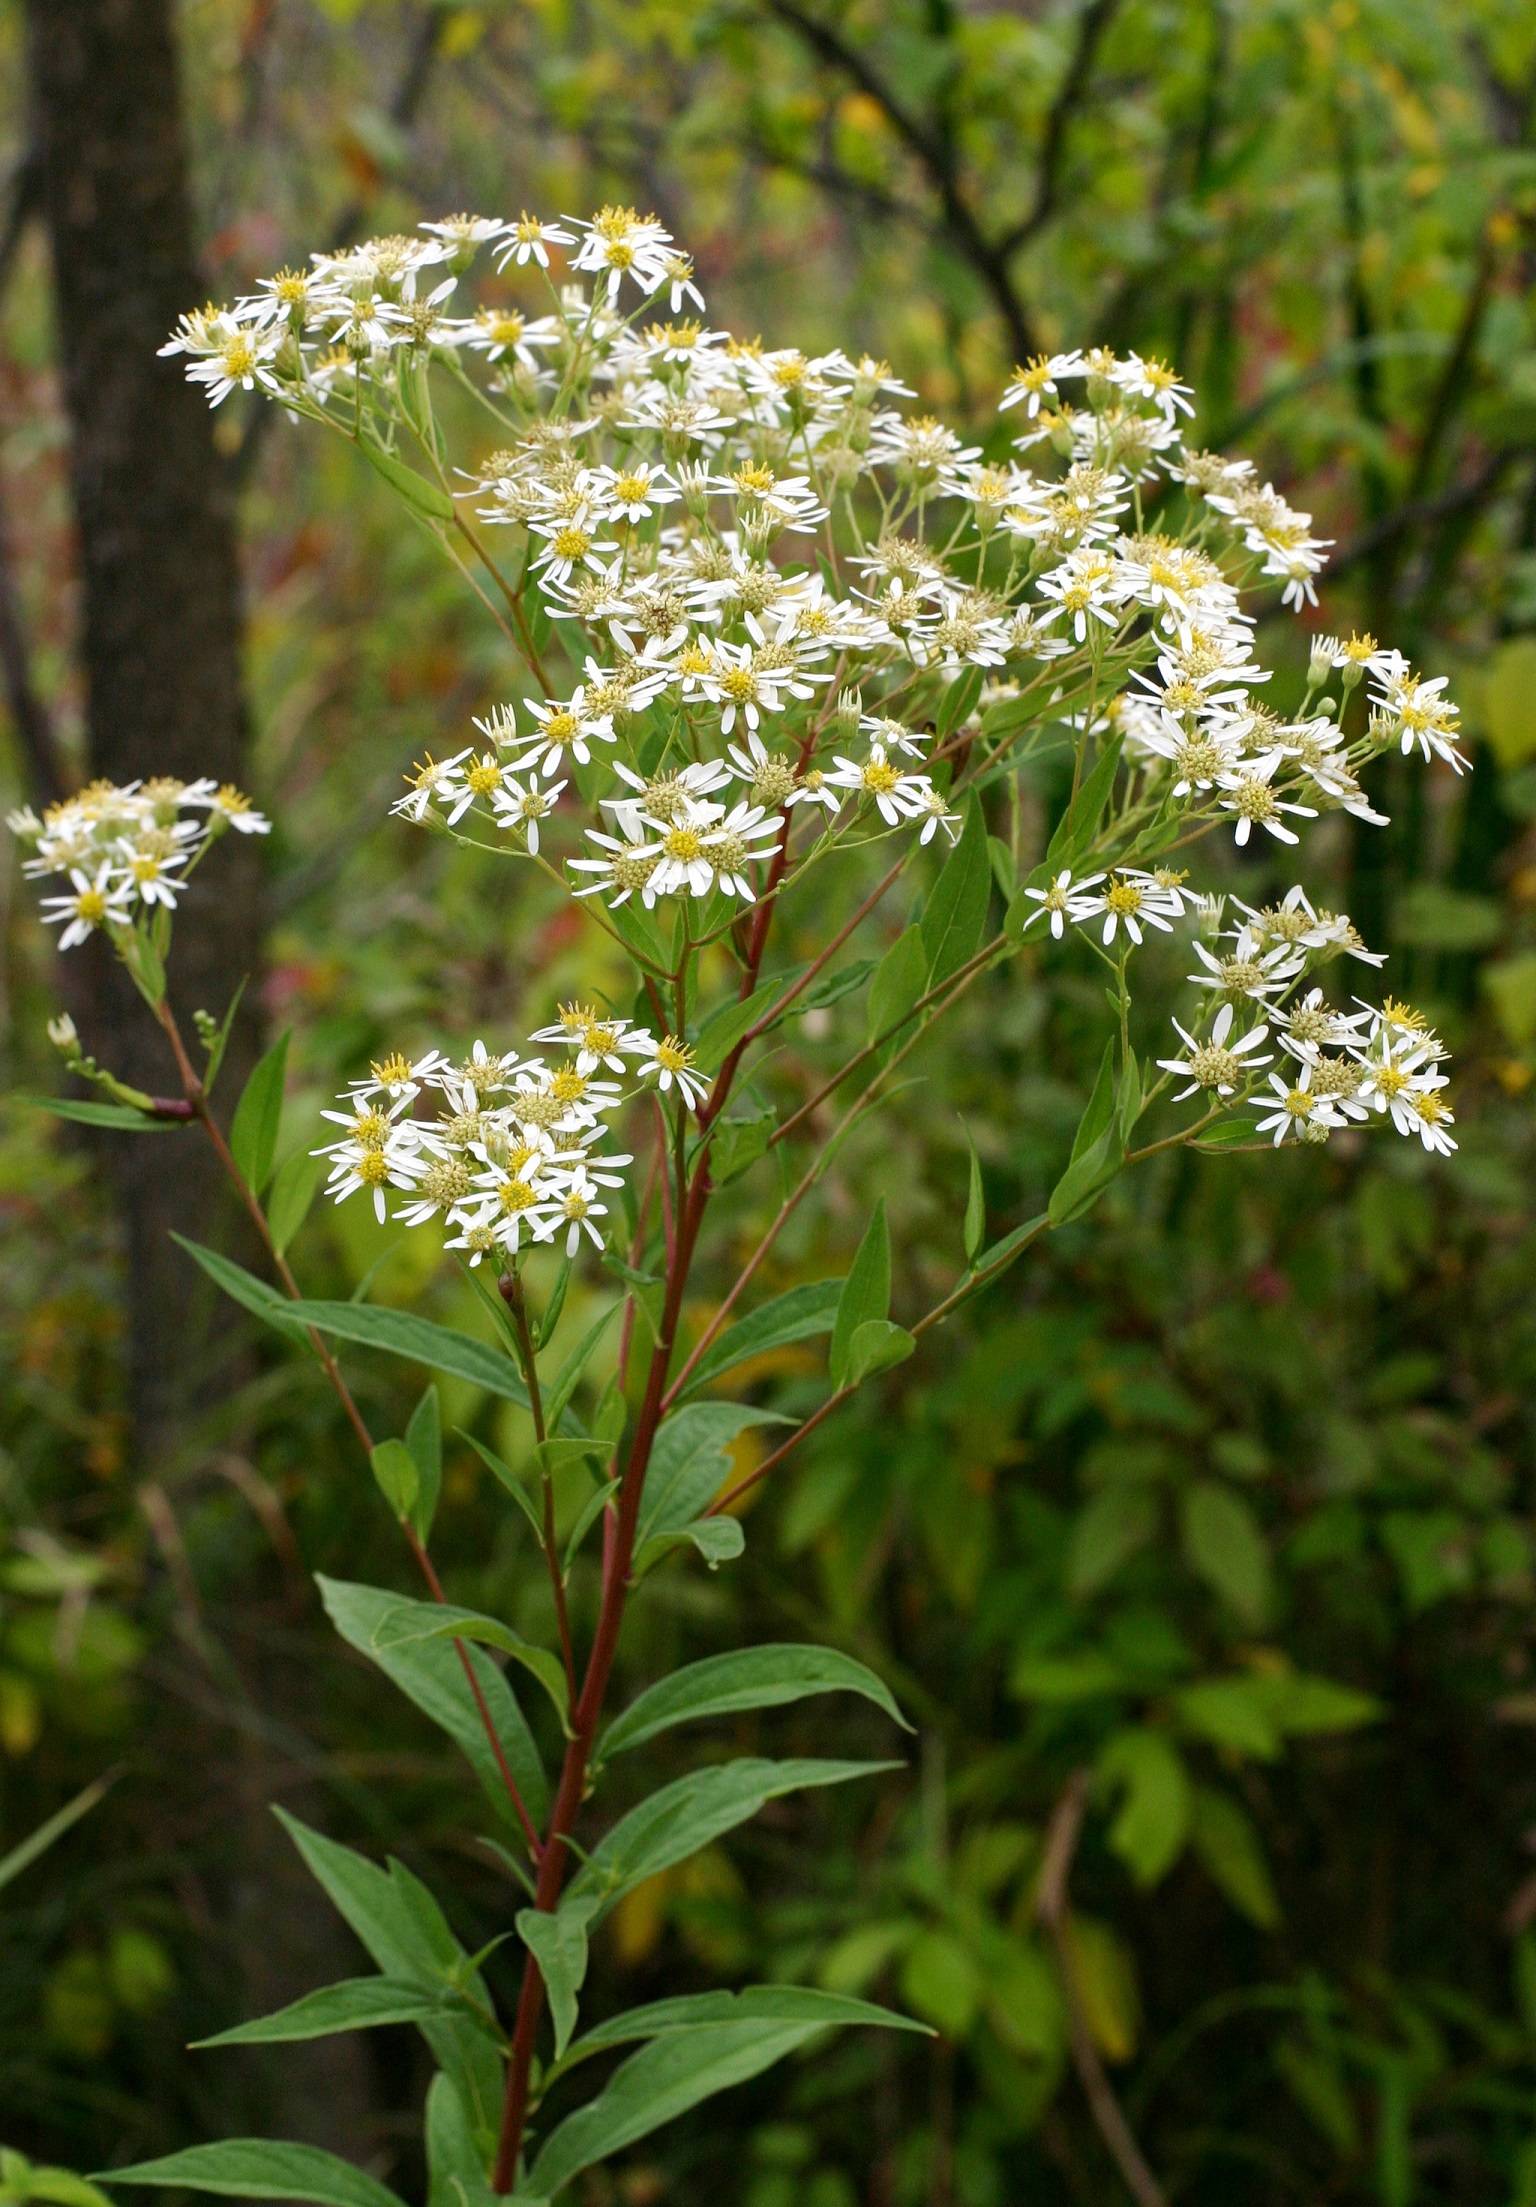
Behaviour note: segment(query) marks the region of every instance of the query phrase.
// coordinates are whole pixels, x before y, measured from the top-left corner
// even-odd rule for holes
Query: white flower
[[[1038,906],[1024,921],[1025,929],[1048,915],[1052,935],[1060,941],[1067,919],[1077,923],[1094,914],[1102,907],[1086,894],[1105,879],[1102,871],[1075,881],[1070,869],[1062,869],[1046,888],[1027,887],[1025,893]]]
[[[1281,1074],[1271,1074],[1269,1084],[1275,1098],[1261,1101],[1258,1107],[1269,1114],[1256,1122],[1256,1131],[1261,1134],[1272,1133],[1276,1147],[1289,1136],[1295,1139],[1326,1139],[1326,1131],[1346,1123],[1334,1104],[1313,1094],[1310,1090],[1315,1068],[1306,1064],[1292,1084]]]
[[[1236,815],[1235,841],[1239,847],[1246,845],[1255,822],[1281,841],[1293,844],[1300,840],[1279,816],[1284,813],[1315,819],[1316,808],[1278,798],[1270,785],[1281,758],[1277,751],[1223,770],[1216,778],[1222,808]]]
[[[892,827],[916,816],[924,805],[930,784],[927,777],[903,772],[890,761],[882,745],[872,744],[869,759],[860,762],[835,754],[833,767],[826,772],[825,779],[829,785],[872,798],[881,818]]]
[[[654,907],[659,893],[658,875],[661,862],[636,814],[627,810],[617,813],[618,837],[593,829],[585,831],[587,840],[609,855],[596,858],[578,858],[567,861],[570,872],[593,875],[591,882],[572,891],[576,898],[603,894],[611,909],[620,907],[638,893],[647,911]]]
[[[58,942],[61,950],[74,948],[103,926],[128,924],[131,920],[131,891],[127,883],[115,881],[112,863],[106,860],[93,875],[72,868],[69,873],[71,892],[42,899],[41,909],[45,924],[66,923]]]
[[[1055,399],[1058,395],[1057,378],[1084,373],[1081,354],[1075,350],[1067,353],[1036,356],[1023,366],[1016,366],[999,403],[999,413],[1024,403],[1027,418],[1033,419],[1039,412],[1042,398]]]
[[[593,712],[588,705],[586,685],[580,685],[567,702],[531,700],[527,709],[539,724],[538,732],[523,740],[531,746],[521,764],[537,756],[537,770],[546,781],[558,772],[567,747],[582,765],[590,763],[590,743],[596,740],[612,743],[617,739],[610,714]]]
[[[710,1082],[694,1068],[692,1049],[669,1033],[657,1039],[646,1035],[650,1054],[641,1068],[641,1079],[654,1078],[661,1091],[667,1091],[675,1084],[686,1103],[696,1108],[701,1106],[709,1094]]]
[[[1082,899],[1081,913],[1069,911],[1068,917],[1088,919],[1104,914],[1103,943],[1107,948],[1122,925],[1130,941],[1138,946],[1143,942],[1142,927],[1144,923],[1170,933],[1172,921],[1183,913],[1182,893],[1174,883],[1160,882],[1154,874],[1130,867],[1112,873],[1105,880],[1105,885]]]
[[[548,247],[552,246],[567,247],[576,242],[571,233],[524,211],[516,220],[503,225],[505,241],[496,254],[496,266],[502,270],[511,262],[524,267],[531,261],[547,271],[550,264]]]
[[[1192,948],[1206,970],[1186,976],[1190,983],[1261,1003],[1284,993],[1306,967],[1304,950],[1282,943],[1263,949],[1254,933],[1246,927],[1233,931],[1228,938],[1234,946],[1229,954],[1218,958],[1197,939]]]
[[[1185,1077],[1188,1084],[1171,1099],[1180,1102],[1200,1090],[1210,1090],[1224,1098],[1234,1093],[1258,1067],[1272,1062],[1274,1054],[1252,1055],[1269,1037],[1269,1028],[1262,1020],[1235,1041],[1228,1041],[1234,1021],[1234,1006],[1229,1002],[1219,1008],[1207,1039],[1201,1042],[1176,1020],[1172,1021],[1187,1050],[1183,1057],[1157,1061],[1161,1069]]]
[[[649,1031],[634,1026],[627,1020],[603,1015],[594,1006],[573,1002],[561,1006],[558,1023],[532,1032],[530,1041],[564,1043],[576,1050],[576,1072],[586,1075],[602,1066],[621,1074],[626,1070],[628,1057],[645,1058],[655,1047]]]

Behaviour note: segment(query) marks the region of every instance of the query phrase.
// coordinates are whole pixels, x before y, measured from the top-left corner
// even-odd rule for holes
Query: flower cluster
[[[1183,1047],[1180,1056],[1158,1060],[1162,1072],[1185,1081],[1174,1102],[1201,1092],[1212,1105],[1252,1101],[1264,1113],[1255,1128],[1279,1144],[1288,1138],[1320,1144],[1336,1129],[1380,1115],[1403,1136],[1418,1136],[1426,1150],[1446,1154],[1457,1148],[1443,1064],[1449,1052],[1419,1012],[1389,997],[1378,1007],[1357,999],[1347,1012],[1328,1003],[1319,985],[1300,991],[1319,968],[1344,955],[1378,967],[1384,956],[1366,949],[1348,916],[1315,909],[1299,884],[1274,905],[1258,910],[1239,903],[1240,920],[1216,935],[1214,949],[1195,942],[1200,968],[1188,977],[1214,1007],[1208,1025],[1197,1020],[1193,1030],[1173,1021]],[[1269,1093],[1253,1094],[1258,1072],[1276,1060],[1276,1044],[1292,1064],[1268,1076]]]
[[[927,678],[982,674],[981,708],[1024,697],[1096,740],[1120,740],[1144,818],[1226,823],[1241,846],[1255,829],[1294,844],[1300,823],[1336,810],[1376,823],[1361,771],[1392,744],[1459,763],[1454,706],[1371,639],[1320,640],[1302,710],[1286,718],[1263,703],[1244,588],[1267,579],[1294,605],[1312,604],[1326,544],[1252,465],[1185,445],[1193,394],[1159,361],[1099,348],[1036,359],[1014,371],[999,411],[1023,426],[1001,458],[902,404],[912,395],[882,361],[744,342],[680,312],[703,307],[690,264],[655,218],[611,206],[588,220],[456,216],[271,277],[231,307],[188,316],[170,343],[216,402],[238,381],[262,388],[293,412],[397,443],[402,369],[412,362],[464,383],[477,365],[506,437],[452,488],[477,523],[517,531],[526,578],[549,620],[583,637],[581,680],[508,705],[476,724],[483,741],[414,769],[399,813],[457,833],[470,812],[536,859],[562,799],[596,805],[581,855],[563,848],[573,890],[609,901],[754,897],[787,856],[796,810],[819,824],[801,862],[848,835],[956,832],[951,794],[975,721],[939,741]],[[1112,876],[1050,890],[1051,923],[1123,920],[1130,941],[1179,912],[1178,886],[1127,854]],[[458,313],[453,298],[480,250],[544,292],[538,312],[483,290]],[[1182,498],[1183,516],[1169,533],[1142,525],[1148,491]],[[1374,682],[1363,725],[1350,726],[1349,694],[1364,673]]]
[[[41,899],[44,920],[61,925],[60,948],[72,949],[98,930],[128,927],[149,911],[174,911],[191,872],[213,841],[230,828],[242,833],[267,833],[270,824],[237,789],[205,779],[187,783],[168,776],[121,785],[99,780],[39,815],[29,809],[10,813],[6,825],[31,852],[22,869],[31,877],[65,876],[68,890]]]
[[[529,1041],[564,1046],[561,1061],[488,1052],[482,1041],[458,1064],[436,1049],[413,1061],[398,1053],[371,1065],[368,1076],[352,1083],[325,1117],[346,1130],[315,1153],[331,1161],[327,1189],[338,1202],[367,1189],[381,1223],[387,1215],[387,1189],[404,1196],[393,1216],[409,1225],[440,1221],[447,1248],[465,1252],[471,1266],[491,1254],[506,1262],[528,1244],[551,1243],[564,1234],[566,1255],[573,1257],[584,1235],[598,1248],[605,1242],[606,1193],[620,1188],[632,1156],[603,1148],[613,1118],[645,1088],[675,1093],[682,1107],[701,1107],[709,1092],[686,1043],[573,1002]]]
[[[1161,1071],[1220,1107],[1247,1102],[1262,1070],[1288,1058],[1264,1131],[1312,1139],[1377,1111],[1433,1148],[1451,1147],[1439,1043],[1395,1008],[1328,1011],[1308,977],[1340,954],[1376,963],[1346,919],[1316,911],[1300,888],[1230,927],[1173,856],[1214,833],[1290,847],[1323,815],[1383,822],[1365,786],[1370,764],[1390,749],[1462,768],[1456,711],[1444,689],[1368,636],[1314,638],[1301,699],[1282,711],[1254,654],[1255,588],[1311,608],[1327,542],[1251,465],[1187,442],[1194,395],[1162,361],[1100,347],[1039,357],[1014,369],[986,440],[971,443],[925,412],[882,360],[744,341],[708,325],[691,262],[655,217],[607,206],[589,219],[460,215],[330,254],[186,318],[168,344],[215,404],[240,386],[358,441],[485,584],[527,673],[521,691],[475,721],[472,741],[414,766],[394,811],[418,825],[532,860],[579,898],[599,898],[652,976],[731,933],[739,906],[786,889],[833,850],[897,837],[898,866],[937,837],[956,841],[967,805],[1036,752],[1070,750],[1073,786],[1105,797],[1071,864],[1036,865],[1013,847],[1012,929],[1077,930],[1120,976],[1142,942],[1193,917],[1202,1011]],[[410,1216],[440,1215],[476,1255],[599,1217],[591,1142],[630,1072],[700,1100],[685,1043],[573,1009],[580,1030],[612,1037],[550,1071],[542,1059],[441,1062],[357,1085],[333,1159],[335,1192],[396,1187]],[[456,472],[445,461],[431,393],[445,380],[495,419],[495,447]],[[683,907],[671,938],[643,917],[665,899]]]

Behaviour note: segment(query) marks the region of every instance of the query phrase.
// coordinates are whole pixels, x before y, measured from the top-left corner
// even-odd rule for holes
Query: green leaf
[[[637,1529],[642,1542],[656,1534],[680,1532],[702,1515],[722,1487],[729,1469],[728,1447],[744,1429],[754,1425],[789,1422],[776,1413],[736,1403],[712,1402],[689,1404],[672,1413],[660,1426],[650,1459]]]
[[[234,1113],[229,1134],[229,1150],[250,1188],[260,1196],[272,1170],[283,1101],[289,1035],[285,1033],[261,1058],[249,1076]]]
[[[521,1910],[515,1919],[517,1931],[536,1961],[547,1992],[554,2031],[556,2060],[564,2053],[577,2019],[579,1993],[587,1970],[588,1946],[586,1927],[596,1904],[572,1897],[555,1912],[533,1909]]]
[[[1201,1681],[1181,1689],[1174,1697],[1175,1710],[1186,1729],[1218,1746],[1262,1760],[1272,1760],[1281,1752],[1282,1736],[1264,1682],[1256,1678],[1238,1677]]]
[[[73,1825],[93,1809],[115,1781],[115,1773],[93,1781],[0,1858],[0,1889],[9,1884],[53,1846]]]
[[[171,1237],[229,1297],[293,1342],[310,1347],[303,1322],[294,1315],[299,1306],[228,1258],[173,1231]]]
[[[418,512],[438,522],[451,522],[454,515],[453,501],[441,488],[397,459],[367,433],[360,433],[355,440],[363,455],[378,474]]]
[[[984,1241],[986,1218],[985,1190],[980,1160],[974,1142],[968,1138],[969,1158],[969,1176],[967,1200],[963,1220],[963,1250],[968,1265],[973,1265]]]
[[[278,1253],[283,1254],[302,1225],[325,1174],[326,1162],[324,1158],[301,1152],[286,1160],[277,1172],[266,1207],[269,1230]]]
[[[1070,1593],[1080,1598],[1093,1595],[1106,1585],[1128,1559],[1146,1545],[1156,1529],[1158,1514],[1157,1498],[1144,1487],[1118,1482],[1097,1493],[1074,1523],[1068,1554],[1067,1582]]]
[[[284,1305],[290,1316],[328,1335],[378,1349],[456,1377],[527,1408],[528,1394],[509,1356],[474,1338],[402,1310],[351,1301],[307,1300]]]
[[[610,1725],[598,1753],[602,1760],[641,1744],[674,1725],[788,1703],[831,1692],[853,1692],[874,1703],[898,1724],[909,1729],[887,1687],[867,1666],[836,1650],[786,1642],[730,1652],[689,1664],[646,1690]]]
[[[427,2092],[424,2127],[428,2174],[428,2207],[512,2207],[506,2197],[492,2194],[488,2178],[486,2156],[478,2144],[461,2097],[451,2076],[441,2072],[433,2080]],[[527,2206],[525,2194],[518,2197]]]
[[[564,1362],[556,1377],[545,1406],[546,1426],[552,1432],[556,1430],[572,1398],[588,1362],[614,1319],[623,1307],[624,1298],[620,1298],[608,1306],[588,1328]]]
[[[843,1287],[840,1280],[822,1280],[792,1288],[770,1300],[724,1332],[709,1348],[688,1380],[686,1393],[691,1395],[720,1378],[740,1364],[781,1347],[830,1332]]]
[[[757,2075],[831,2026],[853,2022],[912,2028],[887,2012],[792,1988],[760,1988],[761,2007],[744,2007],[754,1995],[743,1994],[707,2022],[666,2025],[617,2069],[599,2096],[567,2118],[550,2136],[533,2165],[530,2182],[553,2195],[582,2170],[603,2161],[719,2091]],[[650,2012],[680,2009],[686,2002],[664,2002]],[[582,2051],[595,2051],[594,2034],[583,2042]],[[703,2000],[730,2001],[731,1996],[704,1995]],[[616,2018],[619,2029],[635,2018]]]
[[[377,1483],[397,1520],[410,1520],[416,1503],[419,1482],[416,1462],[403,1440],[391,1438],[374,1446],[370,1452],[370,1463]]]
[[[935,732],[940,740],[946,738],[970,716],[979,698],[983,683],[983,672],[979,666],[971,666],[964,669],[950,682],[940,702],[935,721]]]
[[[847,2025],[870,2025],[932,2036],[924,2024],[868,2001],[814,1988],[772,1985],[670,1997],[638,2007],[601,2022],[570,2047],[568,2064],[625,2043],[699,2031],[712,2031],[723,2024],[756,2021],[808,2023],[823,2028]]]
[[[404,2207],[398,2196],[369,2176],[320,2148],[274,2140],[237,2139],[191,2148],[155,2160],[101,2173],[103,2181],[121,2185],[152,2185],[257,2199],[304,2201],[316,2207]]]
[[[1083,780],[1052,836],[1039,872],[1047,875],[1075,865],[1092,844],[1113,786],[1124,737],[1116,731],[1105,737],[1097,762]]]
[[[1247,1813],[1227,1793],[1200,1786],[1193,1793],[1190,1837],[1193,1849],[1215,1884],[1240,1912],[1262,1929],[1273,1929],[1279,1924],[1281,1912],[1259,1836]]]
[[[865,1321],[856,1328],[850,1342],[842,1385],[853,1387],[867,1378],[903,1362],[915,1352],[916,1338],[911,1332],[886,1319],[874,1318]]]
[[[516,1660],[545,1688],[564,1722],[568,1713],[567,1681],[560,1660],[549,1650],[532,1643],[504,1622],[455,1604],[397,1597],[375,1629],[374,1650],[379,1655],[437,1639],[457,1639],[495,1648]]]
[[[1181,1515],[1183,1546],[1191,1566],[1214,1589],[1249,1630],[1261,1629],[1271,1612],[1273,1592],[1269,1554],[1258,1520],[1246,1499],[1214,1481],[1200,1481],[1183,1496]]]
[[[944,859],[943,867],[924,908],[920,922],[923,944],[927,955],[929,987],[938,986],[958,970],[981,945],[991,893],[992,881],[985,820],[979,800],[973,792],[966,802],[964,824],[957,843]]]
[[[1101,1778],[1123,1789],[1123,1797],[1109,1833],[1109,1846],[1129,1866],[1137,1883],[1145,1888],[1159,1882],[1182,1853],[1191,1828],[1191,1788],[1182,1758],[1166,1735],[1142,1726],[1113,1734],[1099,1754],[1097,1769]]]
[[[100,2189],[69,2169],[26,2162],[22,2156],[0,2148],[0,2202],[10,2207],[12,2203],[43,2203],[43,2207],[112,2207],[112,2203]]]
[[[415,1467],[417,1488],[410,1514],[415,1531],[424,1544],[428,1540],[440,1497],[442,1476],[442,1437],[440,1404],[436,1385],[428,1383],[407,1426],[404,1443]]]
[[[205,1093],[211,1095],[223,1062],[232,1028],[248,983],[249,975],[242,978],[235,990],[208,1047],[203,1082]]]
[[[785,973],[758,987],[745,1000],[733,1000],[716,1007],[700,1027],[693,1044],[695,1062],[701,1072],[708,1074],[716,1071],[748,1031],[771,1010],[795,977],[792,973]]]
[[[445,1992],[383,1977],[368,1977],[348,1980],[307,1994],[280,2010],[192,2044],[202,2050],[237,2044],[299,2042],[348,2031],[388,2024],[418,2022],[442,2016],[449,2002]]]
[[[868,1038],[872,1044],[881,1043],[886,1057],[896,1048],[899,1029],[926,990],[928,961],[920,927],[908,926],[884,954],[871,978],[866,1007]]]
[[[684,1546],[693,1546],[712,1571],[724,1562],[732,1561],[745,1550],[744,1530],[736,1518],[724,1513],[718,1516],[698,1518],[674,1529],[654,1534],[639,1545],[636,1552],[634,1568],[637,1576],[644,1575],[668,1554]]]
[[[921,1932],[908,1949],[902,1963],[901,1987],[904,1998],[945,2037],[957,2041],[965,2037],[983,1998],[984,1982],[978,1963],[958,1938],[944,1928],[932,1927]]]
[[[489,2011],[491,2004],[485,1984],[428,1892],[398,1861],[385,1870],[279,1809],[274,1811],[306,1864],[384,1975],[392,1979],[456,1987]],[[452,2075],[487,2153],[493,2144],[500,2113],[503,2078],[500,2057],[478,2021],[461,2009],[418,2025],[438,2064]]]
[[[543,1527],[539,1510],[526,1484],[498,1454],[471,1434],[459,1428],[460,1436],[467,1440],[520,1509],[530,1526],[537,1541],[543,1542]]]
[[[381,1589],[319,1576],[317,1582],[327,1614],[341,1638],[378,1667],[393,1684],[461,1749],[499,1815],[516,1822],[497,1760],[465,1674],[464,1662],[451,1644],[433,1640],[381,1650],[374,1638],[385,1616],[398,1605],[399,1596]],[[477,1647],[464,1642],[465,1653],[487,1707],[498,1740],[529,1813],[538,1820],[548,1804],[547,1782],[538,1751],[514,1694],[500,1668]]]
[[[890,1762],[847,1762],[805,1758],[782,1761],[743,1758],[697,1770],[667,1785],[632,1809],[606,1834],[573,1881],[570,1892],[595,1896],[604,1913],[633,1885],[689,1857],[757,1814],[768,1801],[796,1791],[841,1784],[901,1766]]]
[[[859,1327],[871,1319],[888,1317],[891,1291],[890,1241],[883,1196],[877,1202],[839,1298],[829,1352],[829,1366],[835,1386],[845,1385],[853,1338]]]
[[[1118,1172],[1123,1161],[1123,1144],[1116,1121],[1115,1041],[1111,1040],[1105,1046],[1093,1089],[1077,1129],[1068,1166],[1050,1194],[1047,1216],[1053,1227],[1084,1214]]]
[[[19,1103],[69,1121],[133,1132],[164,1133],[176,1131],[190,1123],[184,1120],[154,1118],[131,1106],[82,1099],[23,1095],[14,1099]]]
[[[1270,1685],[1277,1721],[1288,1736],[1306,1736],[1332,1734],[1380,1720],[1384,1712],[1380,1701],[1365,1693],[1324,1678],[1298,1673],[1275,1675]]]

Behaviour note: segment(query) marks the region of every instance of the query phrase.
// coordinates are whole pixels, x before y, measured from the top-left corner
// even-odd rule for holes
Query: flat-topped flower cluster
[[[271,825],[238,789],[205,778],[189,783],[163,776],[119,786],[102,779],[37,814],[29,808],[10,813],[6,825],[31,853],[21,868],[29,877],[65,876],[68,890],[41,899],[45,920],[62,926],[60,948],[74,948],[99,929],[130,926],[146,910],[174,911],[189,873],[224,831],[265,834]]]
[[[564,1234],[566,1255],[574,1256],[583,1236],[602,1247],[607,1191],[619,1189],[632,1156],[602,1148],[612,1118],[643,1089],[675,1093],[683,1107],[700,1105],[709,1091],[686,1044],[580,1003],[562,1005],[557,1023],[537,1031],[529,1041],[566,1046],[564,1061],[553,1067],[542,1057],[488,1052],[482,1041],[457,1065],[435,1048],[412,1062],[399,1053],[376,1063],[324,1115],[346,1131],[315,1153],[330,1159],[328,1190],[338,1200],[366,1189],[382,1223],[388,1188],[404,1193],[393,1215],[408,1225],[439,1221],[448,1248],[463,1252],[472,1267],[487,1255],[507,1261],[528,1243],[549,1243]]]
[[[1364,777],[1388,748],[1462,767],[1455,705],[1373,637],[1316,637],[1296,709],[1269,703],[1247,592],[1275,588],[1296,609],[1313,606],[1327,544],[1253,467],[1186,442],[1194,396],[1161,361],[1101,348],[1063,351],[1016,368],[984,445],[920,411],[886,363],[838,350],[812,355],[708,327],[692,262],[655,218],[608,206],[587,220],[460,216],[328,254],[185,318],[167,345],[216,404],[243,387],[353,439],[439,535],[504,626],[524,669],[519,689],[475,720],[471,740],[415,764],[394,810],[410,822],[536,865],[598,911],[653,983],[672,981],[712,945],[740,952],[741,907],[779,896],[837,851],[895,838],[898,866],[956,839],[971,792],[1006,791],[1033,758],[1071,751],[1074,791],[1097,766],[1114,777],[1091,850],[1049,869],[1015,846],[1017,927],[1077,932],[1119,975],[1147,936],[1197,917],[1200,1004],[1162,1072],[1221,1109],[1244,1104],[1282,1051],[1295,1077],[1271,1073],[1263,1131],[1315,1140],[1376,1113],[1437,1149],[1452,1147],[1439,1041],[1401,1006],[1331,1010],[1301,985],[1338,954],[1371,959],[1347,920],[1316,911],[1301,887],[1225,932],[1175,856],[1217,830],[1295,845],[1306,825],[1335,812],[1381,824]],[[438,1219],[473,1256],[600,1229],[596,1135],[644,1084],[700,1100],[687,1044],[588,1009],[569,1015],[612,1046],[559,1064],[477,1054],[456,1068],[437,1054],[353,1085],[331,1155],[333,1193],[398,1191],[400,1217]],[[264,826],[233,793],[161,783],[137,792],[89,792],[26,831],[72,892],[51,901],[69,942],[174,898],[212,825]],[[481,409],[488,450],[465,466],[450,464],[434,394],[447,388]]]

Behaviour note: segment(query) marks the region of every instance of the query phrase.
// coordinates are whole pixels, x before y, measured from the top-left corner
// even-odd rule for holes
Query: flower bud
[[[73,1017],[66,1013],[49,1020],[47,1027],[48,1040],[69,1065],[76,1063],[82,1054],[80,1039]]]

